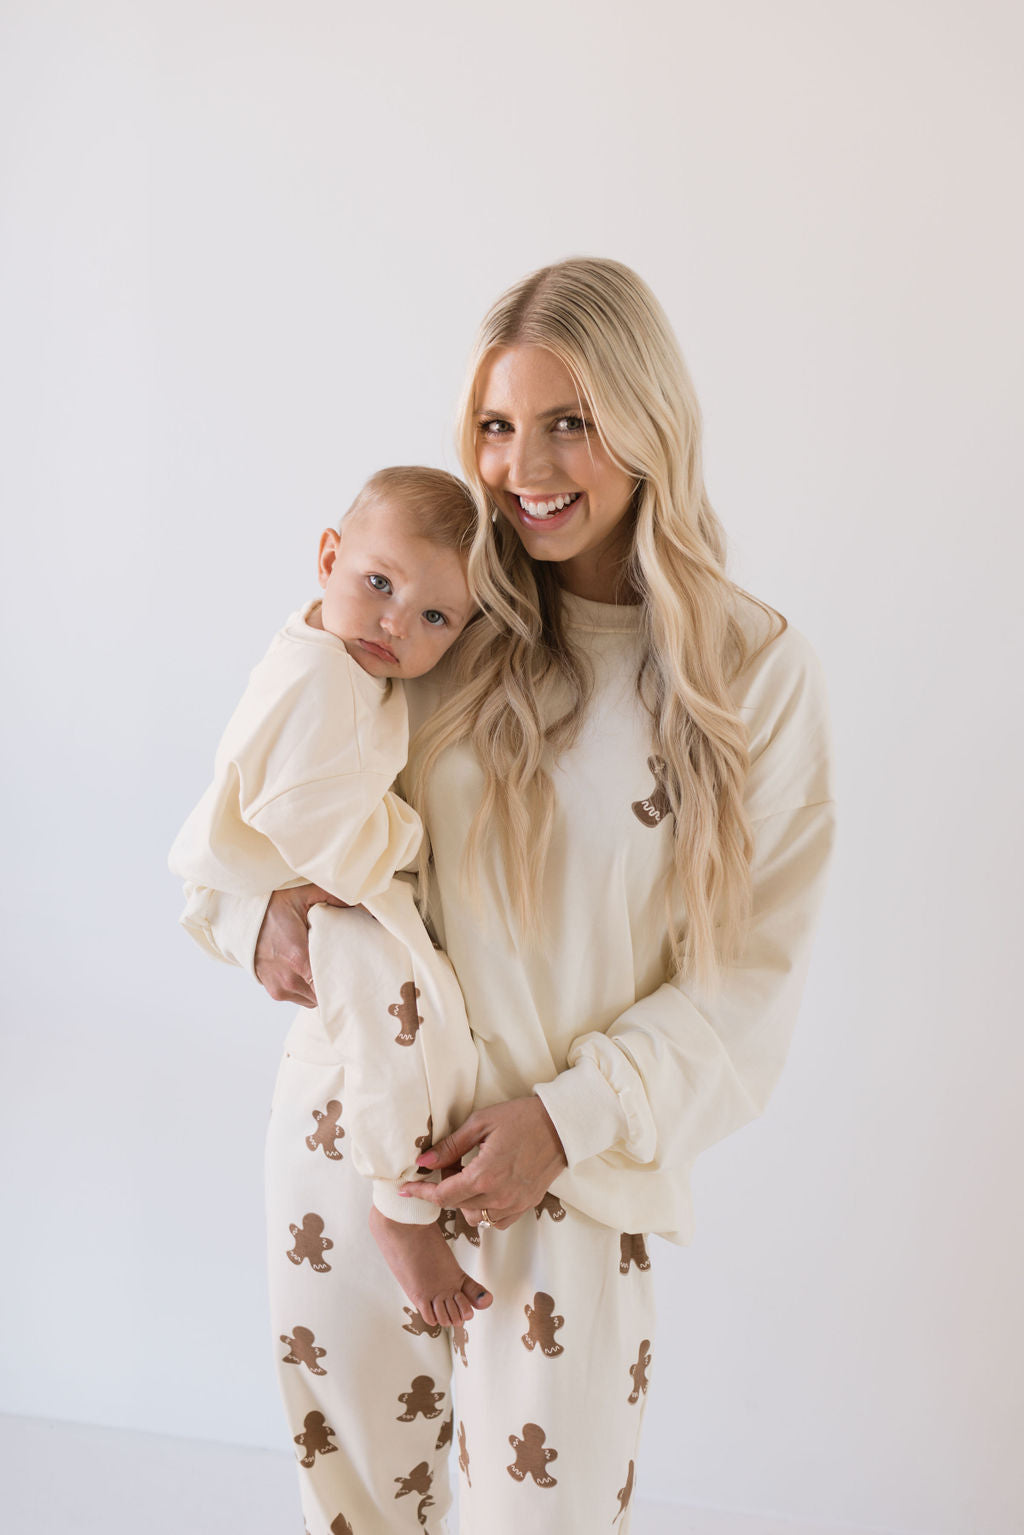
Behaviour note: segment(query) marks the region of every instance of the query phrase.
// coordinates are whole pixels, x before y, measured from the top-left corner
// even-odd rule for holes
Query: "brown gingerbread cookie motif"
[[[468,1361],[466,1351],[469,1337],[468,1330],[462,1322],[453,1325],[451,1342],[453,1350],[459,1355],[464,1366],[468,1366]]]
[[[465,1236],[471,1244],[478,1247],[481,1239],[478,1231],[470,1225],[460,1209],[442,1209],[440,1215],[440,1222],[442,1233],[446,1241],[452,1241],[461,1236]]]
[[[630,1460],[626,1482],[624,1486],[616,1495],[619,1501],[619,1509],[612,1522],[615,1525],[625,1512],[630,1500],[634,1486],[635,1466],[634,1460]]]
[[[549,1191],[544,1196],[542,1200],[534,1209],[535,1217],[539,1221],[545,1211],[553,1221],[560,1221],[565,1218],[566,1212],[560,1200]]]
[[[635,1234],[621,1233],[620,1238],[620,1256],[619,1269],[621,1274],[627,1274],[632,1263],[635,1263],[638,1269],[645,1271],[650,1268],[650,1260],[646,1249],[645,1238],[643,1234]]]
[[[647,759],[648,767],[655,779],[655,786],[649,797],[632,803],[631,808],[637,819],[645,826],[656,827],[671,811],[669,796],[665,785],[666,765],[662,758],[652,756]]]
[[[327,1372],[317,1361],[326,1355],[326,1350],[322,1347],[316,1346],[314,1334],[311,1330],[303,1326],[297,1326],[294,1331],[294,1336],[280,1335],[280,1341],[288,1346],[289,1353],[282,1357],[282,1362],[306,1366],[309,1371],[318,1376],[324,1376]]]
[[[433,1145],[433,1123],[432,1116],[428,1116],[427,1128],[425,1134],[415,1139],[414,1144],[419,1153],[427,1151]]]
[[[410,1391],[398,1395],[398,1400],[406,1406],[406,1411],[398,1416],[397,1421],[410,1422],[419,1414],[431,1419],[441,1415],[441,1410],[436,1404],[444,1399],[445,1392],[434,1392],[434,1381],[430,1376],[420,1375],[412,1380]]]
[[[347,1519],[340,1513],[331,1524],[330,1529],[331,1535],[354,1535],[353,1528]]]
[[[471,1481],[469,1473],[470,1460],[466,1443],[465,1423],[460,1419],[458,1433],[459,1452],[458,1464],[466,1478],[468,1484],[471,1488]]]
[[[398,1019],[401,1025],[400,1031],[395,1038],[395,1043],[405,1046],[413,1045],[417,1032],[423,1021],[417,1010],[417,1000],[421,993],[412,981],[402,983],[400,990],[401,1001],[390,1004],[387,1010],[390,1015]]]
[[[316,1272],[330,1272],[331,1265],[323,1260],[322,1254],[333,1247],[333,1241],[322,1236],[324,1225],[323,1217],[311,1212],[304,1216],[301,1228],[291,1223],[289,1228],[294,1240],[294,1246],[286,1255],[297,1266],[307,1259]]]
[[[650,1340],[645,1339],[640,1343],[637,1362],[628,1368],[633,1381],[633,1389],[628,1398],[630,1404],[635,1404],[639,1399],[641,1393],[646,1395],[648,1388],[648,1380],[647,1371],[651,1364],[652,1356],[650,1352]]]
[[[323,1149],[325,1156],[333,1161],[343,1159],[343,1154],[335,1145],[336,1140],[344,1138],[345,1132],[339,1122],[343,1105],[337,1100],[329,1100],[324,1111],[313,1109],[312,1114],[316,1124],[316,1130],[304,1138],[309,1151],[315,1152],[319,1147]]]
[[[555,1357],[564,1352],[563,1346],[556,1341],[554,1335],[564,1324],[564,1317],[554,1314],[554,1299],[544,1292],[536,1292],[532,1306],[526,1304],[523,1309],[529,1324],[528,1332],[522,1336],[522,1342],[530,1352],[539,1346],[544,1356]]]
[[[522,1438],[510,1434],[509,1441],[516,1454],[515,1462],[506,1468],[514,1479],[522,1483],[529,1474],[538,1487],[550,1487],[557,1484],[556,1479],[547,1473],[546,1465],[557,1457],[558,1451],[544,1447],[545,1431],[536,1424],[528,1423],[523,1425]]]
[[[402,1329],[414,1336],[426,1335],[433,1339],[439,1338],[444,1328],[439,1324],[427,1324],[419,1312],[407,1307],[403,1307],[403,1311],[410,1320],[404,1324]]]
[[[303,1449],[304,1453],[299,1459],[299,1463],[306,1468],[312,1467],[317,1454],[325,1455],[336,1451],[338,1446],[329,1442],[335,1431],[327,1425],[323,1414],[318,1411],[310,1411],[304,1419],[304,1431],[294,1437],[294,1442]]]
[[[435,1444],[435,1451],[439,1451],[452,1443],[454,1426],[454,1412],[452,1412],[442,1425]]]
[[[434,1504],[430,1490],[432,1483],[432,1474],[426,1461],[422,1461],[405,1477],[398,1476],[394,1479],[400,1486],[395,1495],[396,1499],[411,1494],[420,1495],[420,1501],[417,1508],[417,1521],[423,1527],[426,1523],[426,1510]]]

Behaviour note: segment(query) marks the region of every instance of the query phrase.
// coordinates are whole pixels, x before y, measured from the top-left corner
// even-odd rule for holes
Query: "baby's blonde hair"
[[[408,518],[415,534],[438,546],[468,556],[477,524],[477,511],[474,499],[467,486],[454,475],[434,468],[418,466],[395,466],[379,470],[368,479],[348,509],[341,523],[342,535],[346,523],[381,505],[397,506]]]
[[[674,818],[674,868],[686,922],[670,928],[674,964],[709,984],[737,949],[749,909],[753,839],[743,800],[749,763],[747,737],[729,686],[746,661],[785,628],[785,619],[732,584],[724,572],[725,539],[703,486],[701,418],[695,391],[667,318],[651,291],[631,269],[611,260],[575,258],[533,272],[501,296],[485,316],[469,364],[457,429],[463,470],[478,506],[478,520],[469,560],[469,584],[487,619],[475,625],[452,668],[458,689],[418,734],[410,793],[420,803],[438,754],[459,740],[471,740],[484,772],[485,790],[467,841],[467,866],[472,876],[487,843],[496,832],[513,909],[522,935],[536,942],[539,892],[556,803],[548,767],[578,737],[592,684],[585,658],[574,649],[563,622],[557,562],[534,562],[502,516],[492,525],[493,504],[477,467],[476,385],[482,366],[494,351],[514,346],[542,346],[565,364],[601,443],[615,463],[637,480],[629,509],[633,541],[622,579],[622,597],[642,602],[642,657],[637,686],[651,716],[651,749],[665,764],[664,781]],[[570,702],[553,720],[543,706],[556,691]],[[763,630],[755,646],[747,641],[754,618]]]

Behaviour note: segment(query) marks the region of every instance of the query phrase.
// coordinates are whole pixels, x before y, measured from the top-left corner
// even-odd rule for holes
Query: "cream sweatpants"
[[[472,1231],[454,1211],[441,1216],[446,1237],[456,1242],[459,1262],[495,1294],[492,1306],[455,1331],[427,1327],[398,1287],[368,1231],[371,1188],[345,1138],[333,1134],[353,1101],[351,1075],[318,1012],[306,1011],[293,1024],[276,1084],[267,1147],[269,1289],[278,1373],[297,1464],[308,1535],[396,1535],[401,1532],[453,1533],[449,1460],[457,1463],[461,1535],[590,1535],[596,1531],[627,1532],[654,1334],[650,1265],[644,1238],[603,1227],[551,1195],[506,1231]],[[407,960],[387,977],[390,934],[361,924],[359,943],[353,943],[351,921],[362,913],[314,910],[314,979],[318,957],[348,977],[351,995],[388,997]]]

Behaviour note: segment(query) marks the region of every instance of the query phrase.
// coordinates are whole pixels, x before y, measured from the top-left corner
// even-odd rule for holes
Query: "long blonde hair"
[[[651,292],[634,272],[615,261],[578,257],[533,272],[501,296],[485,316],[469,363],[457,428],[463,471],[477,503],[478,523],[469,558],[469,581],[486,619],[472,626],[453,665],[454,688],[447,702],[419,732],[409,794],[421,805],[432,768],[445,748],[469,739],[484,772],[484,792],[467,840],[466,866],[472,876],[494,832],[501,851],[511,907],[522,940],[536,941],[539,892],[556,803],[548,766],[578,736],[591,688],[588,665],[566,637],[556,563],[534,562],[502,517],[492,524],[493,503],[478,471],[474,391],[482,363],[494,350],[518,345],[543,347],[564,363],[606,452],[638,482],[629,508],[634,533],[622,593],[642,603],[642,660],[637,686],[651,716],[653,753],[665,764],[664,783],[674,817],[674,867],[686,920],[671,932],[674,965],[709,985],[736,950],[749,909],[752,835],[743,800],[749,762],[746,732],[730,695],[730,683],[752,654],[739,607],[759,608],[769,621],[760,649],[785,627],[785,619],[735,586],[726,576],[724,534],[703,483],[700,411],[692,383],[667,318]]]

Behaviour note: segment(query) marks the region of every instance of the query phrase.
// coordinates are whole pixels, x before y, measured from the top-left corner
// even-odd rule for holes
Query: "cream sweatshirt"
[[[341,639],[306,622],[318,598],[290,617],[254,671],[217,749],[213,780],[176,838],[169,857],[170,869],[187,882],[242,896],[266,895],[273,890],[311,881],[353,906],[385,891],[396,872],[414,860],[423,833],[418,815],[391,790],[408,751],[408,716],[402,683],[371,677],[348,654]],[[193,935],[209,948],[203,926]]]
[[[426,805],[437,882],[430,902],[437,932],[461,982],[478,1051],[477,1107],[537,1091],[561,1136],[570,1166],[555,1180],[552,1191],[590,1216],[622,1231],[658,1232],[673,1241],[689,1241],[693,1222],[688,1170],[701,1151],[761,1113],[784,1062],[799,1004],[834,831],[827,707],[820,669],[808,642],[791,627],[748,665],[733,691],[749,733],[751,768],[745,797],[755,836],[753,912],[744,951],[712,994],[672,974],[664,902],[671,861],[671,827],[651,764],[650,720],[636,690],[640,649],[640,610],[564,597],[569,634],[593,666],[594,688],[580,736],[553,766],[557,816],[544,876],[535,943],[510,931],[502,870],[491,865],[476,893],[461,878],[462,853],[483,780],[469,745],[450,749],[436,768]],[[250,967],[265,901],[196,888],[189,893],[189,916],[220,956]],[[444,696],[441,670],[406,687],[412,732]],[[752,635],[764,620],[750,613]]]

